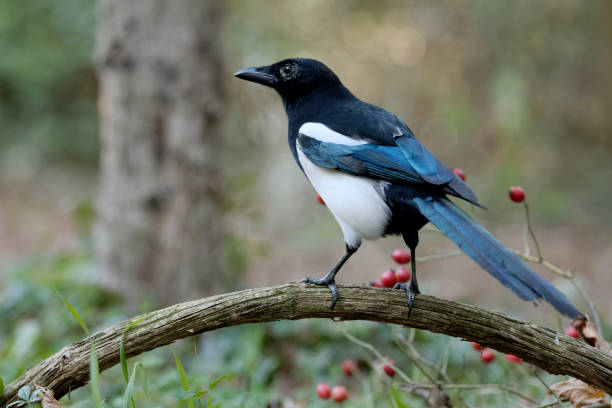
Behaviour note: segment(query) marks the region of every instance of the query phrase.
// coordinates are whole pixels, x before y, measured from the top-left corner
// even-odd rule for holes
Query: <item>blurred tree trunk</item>
[[[99,0],[97,7],[98,20],[95,58],[100,80],[99,112],[102,148],[100,190],[97,204],[98,219],[94,234],[97,262],[101,283],[126,295],[133,307],[145,295],[152,295],[164,305],[187,297],[202,296],[227,289],[228,278],[222,264],[221,185],[218,157],[222,113],[224,101],[219,36],[223,2],[212,0]]]

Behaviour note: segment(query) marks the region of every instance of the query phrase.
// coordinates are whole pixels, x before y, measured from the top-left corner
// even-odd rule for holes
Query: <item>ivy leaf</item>
[[[42,401],[43,397],[43,394],[41,389],[38,389],[31,393],[28,403],[34,403]]]
[[[30,393],[31,395],[30,387],[27,385],[25,385],[19,389],[18,392],[18,398],[26,402],[28,402],[30,398]]]

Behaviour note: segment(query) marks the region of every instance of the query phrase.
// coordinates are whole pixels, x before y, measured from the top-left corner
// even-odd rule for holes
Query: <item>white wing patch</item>
[[[307,122],[302,125],[298,131],[299,134],[302,134],[323,142],[333,143],[353,146],[365,144],[368,142],[361,140],[357,140],[344,135],[333,130],[321,123]]]
[[[383,235],[391,215],[391,210],[386,204],[382,196],[384,187],[389,183],[365,177],[352,176],[336,170],[319,167],[307,158],[302,151],[299,143],[297,143],[298,158],[307,177],[315,189],[321,196],[341,227],[344,235],[345,242],[352,247],[357,247],[362,238],[376,238]],[[320,123],[305,123],[298,132],[321,141],[349,145],[358,145],[366,142],[353,139],[332,130]]]

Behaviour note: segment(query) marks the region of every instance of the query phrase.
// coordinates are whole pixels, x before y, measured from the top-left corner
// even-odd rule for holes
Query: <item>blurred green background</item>
[[[313,0],[290,2],[229,0],[223,27],[217,39],[223,47],[229,103],[224,124],[229,226],[233,237],[227,244],[233,267],[244,269],[242,288],[277,284],[325,271],[343,251],[340,232],[328,211],[314,200],[314,193],[294,163],[286,144],[286,120],[279,98],[273,92],[235,80],[231,74],[242,67],[268,64],[293,55],[323,60],[358,97],[388,109],[404,119],[432,152],[450,167],[464,168],[467,180],[490,211],[472,213],[507,244],[521,249],[524,217],[521,208],[506,198],[509,185],[521,185],[526,191],[545,258],[575,272],[605,318],[612,313],[609,291],[612,256],[610,205],[612,198],[612,79],[612,3],[604,0],[584,2],[570,0],[528,1],[333,1]],[[0,283],[3,322],[0,337],[0,375],[6,380],[76,338],[60,304],[41,320],[35,301],[55,303],[47,285],[54,282],[70,295],[83,285],[95,294],[76,301],[93,326],[101,327],[122,318],[121,301],[95,287],[91,277],[90,225],[93,218],[99,153],[96,74],[92,64],[96,3],[86,0],[0,2]],[[471,302],[552,326],[558,325],[548,306],[535,308],[518,300],[464,258],[422,264],[420,277],[425,293]],[[342,283],[375,280],[391,263],[388,253],[403,244],[397,238],[366,244],[339,276]],[[272,375],[286,361],[278,354],[261,386],[268,394],[284,395],[297,388],[303,397],[310,388],[324,362],[305,378],[289,375],[288,385]],[[454,248],[448,240],[423,233],[420,256]],[[246,331],[240,335],[279,341],[278,330],[292,331],[293,324]],[[538,269],[584,309],[568,283]],[[15,352],[20,336],[31,336],[30,348]],[[330,356],[338,339],[326,339],[322,346]],[[442,340],[434,335],[427,348],[434,351]],[[372,336],[383,347],[391,347],[389,338]],[[221,374],[230,357],[210,371]],[[218,338],[230,339],[237,332],[227,332]],[[294,330],[311,330],[308,322]],[[326,326],[319,333],[335,330]]]

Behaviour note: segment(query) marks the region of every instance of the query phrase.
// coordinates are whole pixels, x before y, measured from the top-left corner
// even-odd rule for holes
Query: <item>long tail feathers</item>
[[[548,282],[535,273],[530,267],[492,235],[448,199],[432,198],[414,198],[413,201],[419,209],[422,214],[449,238],[468,256],[512,291],[523,300],[537,300],[543,298],[552,305],[561,313],[571,318],[583,317],[582,313],[577,310],[564,295]]]

